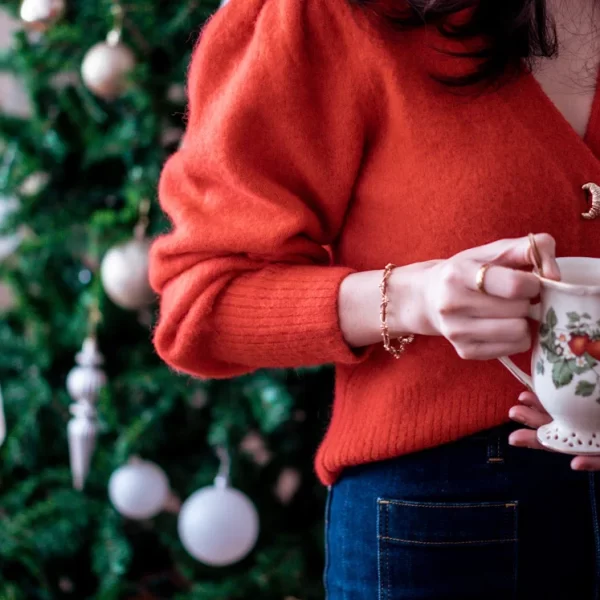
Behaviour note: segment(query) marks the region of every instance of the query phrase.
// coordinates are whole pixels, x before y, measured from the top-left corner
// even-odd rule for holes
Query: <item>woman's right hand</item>
[[[531,342],[530,330],[527,320],[531,302],[540,293],[540,281],[534,274],[517,269],[534,266],[529,237],[514,239],[505,239],[464,251],[446,260],[436,262],[423,271],[420,286],[421,292],[422,322],[419,333],[427,335],[440,335],[448,339],[462,358],[485,360],[521,353],[529,349]],[[549,234],[539,234],[534,236],[542,258],[542,267],[545,277],[552,279],[560,279],[560,271],[555,258],[555,241]],[[484,284],[486,293],[481,293],[477,288],[477,275],[482,264],[493,263],[485,273]]]

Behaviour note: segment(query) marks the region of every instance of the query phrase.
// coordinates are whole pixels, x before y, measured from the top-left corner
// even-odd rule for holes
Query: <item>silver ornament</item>
[[[150,241],[145,238],[135,238],[125,243],[118,245],[110,249],[104,257],[101,266],[101,278],[105,292],[114,303],[123,308],[131,310],[138,310],[152,303],[155,297],[149,282],[148,274]]]
[[[26,27],[32,30],[40,32],[44,32],[58,20],[61,18],[65,10],[65,0],[23,0],[20,9],[20,16],[21,20]]]
[[[102,387],[106,384],[106,374],[99,368],[103,363],[103,358],[98,349],[96,339],[92,337],[87,337],[84,342],[81,352],[77,354],[76,361],[78,365],[71,370],[67,378],[67,390],[75,402],[69,409],[73,417],[68,424],[68,437],[70,460],[74,489],[82,490],[90,470],[91,460],[95,447],[98,430],[95,405]]]
[[[84,58],[81,68],[82,77],[87,88],[99,97],[109,101],[118,98],[127,90],[128,77],[136,63],[132,50],[120,41],[120,32],[113,30],[108,35],[106,41],[98,43],[88,50]]]

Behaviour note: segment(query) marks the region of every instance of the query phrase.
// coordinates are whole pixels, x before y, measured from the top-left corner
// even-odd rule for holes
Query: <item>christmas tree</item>
[[[198,381],[174,373],[158,359],[150,341],[156,310],[147,286],[147,250],[150,238],[169,228],[156,203],[157,180],[166,157],[178,147],[185,123],[185,78],[191,51],[204,23],[218,7],[218,0],[129,0],[122,5],[112,0],[0,0],[0,7],[22,21],[9,50],[0,55],[1,70],[15,75],[25,85],[30,104],[22,114],[0,115],[0,251],[0,282],[10,289],[11,302],[0,309],[0,378],[7,432],[0,450],[0,600],[163,598],[215,600],[308,600],[321,598],[323,491],[312,473],[312,456],[321,435],[331,396],[331,370],[262,371],[231,381]]]

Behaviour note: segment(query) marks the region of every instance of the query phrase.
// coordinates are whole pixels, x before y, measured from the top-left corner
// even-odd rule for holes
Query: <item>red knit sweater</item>
[[[462,250],[505,237],[520,237],[531,231],[555,235],[560,255],[599,255],[600,221],[584,221],[579,214],[587,208],[582,184],[600,179],[600,103],[596,100],[587,141],[581,140],[528,73],[483,94],[457,94],[430,78],[432,72],[455,73],[471,67],[464,60],[441,54],[437,49],[450,44],[433,31],[424,29],[387,36],[346,0],[233,0],[206,26],[189,71],[189,119],[183,147],[167,162],[160,183],[160,200],[174,227],[153,245],[150,281],[161,296],[161,315],[154,339],[158,353],[175,369],[202,377],[231,377],[260,368],[336,363],[336,393],[330,426],[317,457],[316,469],[323,483],[332,483],[344,467],[388,458],[439,445],[502,423],[522,388],[498,362],[463,361],[443,337],[419,337],[398,362],[378,346],[357,353],[346,345],[339,327],[337,302],[340,282],[353,271],[381,269],[389,262],[404,264],[449,257]]]

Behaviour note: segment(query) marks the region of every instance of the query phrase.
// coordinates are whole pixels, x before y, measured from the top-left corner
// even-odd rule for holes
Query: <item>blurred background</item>
[[[328,416],[332,384],[331,369],[262,371],[232,381],[196,381],[173,372],[158,360],[150,341],[157,308],[147,280],[147,251],[152,238],[169,227],[157,206],[156,187],[162,164],[179,146],[185,125],[185,77],[190,55],[206,20],[218,9],[218,0],[0,0],[0,600],[101,599],[322,600],[324,491],[313,474],[312,459]],[[244,0],[231,0],[228,11]]]

